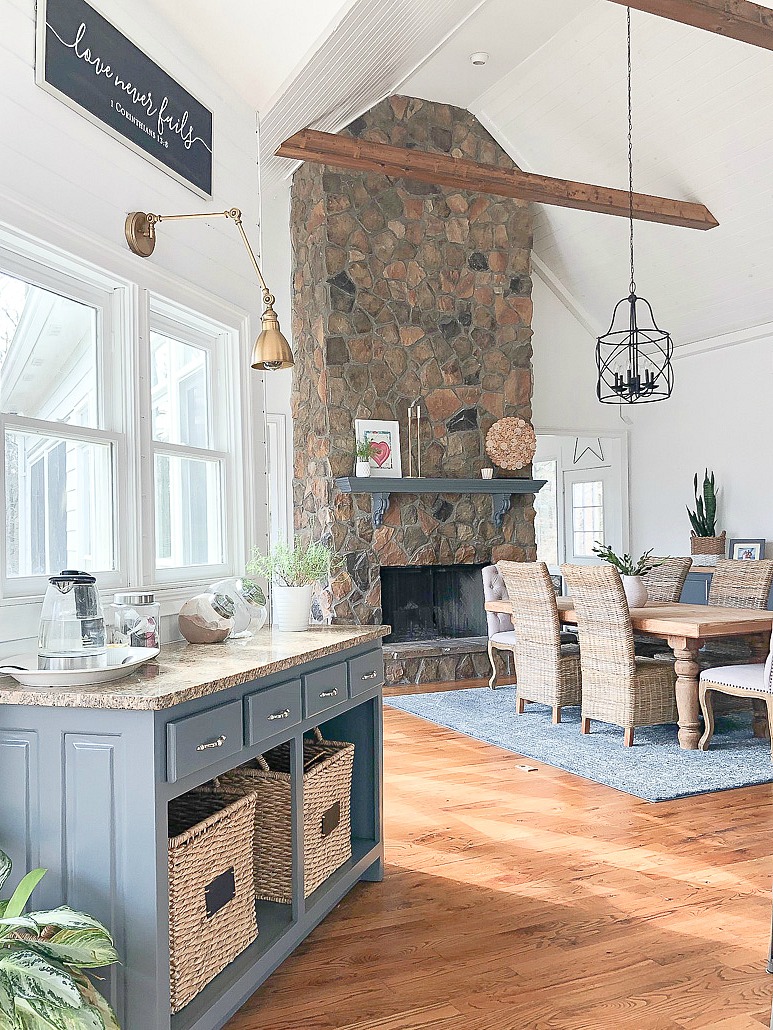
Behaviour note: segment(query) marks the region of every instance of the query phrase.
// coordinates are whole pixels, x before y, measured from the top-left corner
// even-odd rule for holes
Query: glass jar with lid
[[[115,594],[112,609],[111,643],[129,647],[152,648],[160,648],[160,604],[156,602],[154,594],[148,591],[128,591]]]

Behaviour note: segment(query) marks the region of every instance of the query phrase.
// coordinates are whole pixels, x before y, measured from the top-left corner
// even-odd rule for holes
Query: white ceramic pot
[[[272,626],[276,631],[297,632],[307,630],[309,626],[312,595],[313,590],[312,585],[289,587],[274,584],[272,592]]]
[[[357,459],[355,465],[355,477],[364,478],[370,477],[371,473],[371,469],[369,461]]]
[[[628,602],[629,608],[636,608],[645,606],[648,598],[646,583],[641,576],[620,576]]]

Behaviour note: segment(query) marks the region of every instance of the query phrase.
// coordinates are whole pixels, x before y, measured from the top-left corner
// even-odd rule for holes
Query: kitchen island
[[[212,645],[173,644],[129,679],[98,688],[29,688],[0,676],[0,847],[10,855],[18,874],[40,865],[50,870],[35,894],[37,909],[65,904],[92,913],[111,929],[123,964],[107,971],[101,989],[112,1003],[125,1030],[218,1030],[359,880],[380,880],[383,874],[382,793],[382,638],[390,628],[333,626],[293,634],[263,630],[251,638]],[[170,1016],[167,842],[169,801],[285,742],[290,742],[293,846],[292,903],[257,902],[259,937],[184,1008]],[[326,738],[353,742],[355,749],[351,805],[352,858],[306,898],[303,881],[303,735],[319,725]]]

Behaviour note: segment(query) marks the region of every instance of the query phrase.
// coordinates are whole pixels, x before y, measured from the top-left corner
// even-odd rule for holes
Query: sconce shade
[[[277,370],[291,367],[295,364],[293,354],[288,342],[280,330],[279,322],[273,307],[273,297],[267,304],[262,316],[262,331],[257,338],[252,353],[251,368],[261,370]]]

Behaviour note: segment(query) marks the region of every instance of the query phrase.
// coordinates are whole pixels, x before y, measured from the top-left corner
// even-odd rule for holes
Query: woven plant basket
[[[178,1012],[257,937],[253,864],[253,832],[256,798],[250,795],[234,800],[233,796],[190,792],[169,803],[169,840],[168,849],[171,1012]]]
[[[315,729],[315,740],[304,740],[303,818],[304,896],[308,896],[331,874],[351,858],[351,790],[354,747],[353,743],[324,740],[319,730]],[[290,770],[290,743],[278,746],[256,760],[226,774],[213,782],[215,791],[228,795],[256,794],[254,853],[255,890],[257,899],[290,904],[292,900],[292,818]]]
[[[726,553],[726,531],[723,531],[720,536],[708,537],[701,537],[694,534],[691,535],[691,555],[719,555],[724,557]]]

